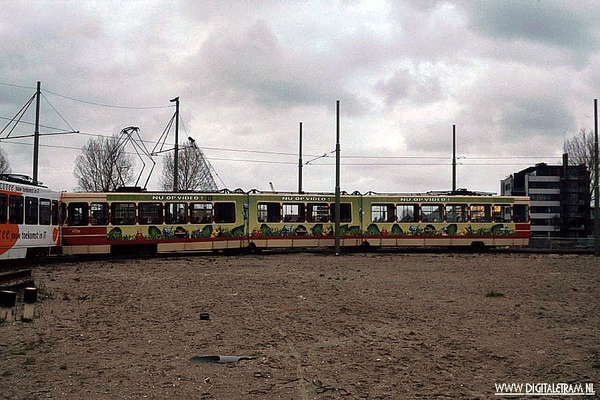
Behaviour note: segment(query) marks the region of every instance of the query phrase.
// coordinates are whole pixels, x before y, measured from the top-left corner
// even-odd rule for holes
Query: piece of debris
[[[252,356],[239,356],[217,355],[211,356],[196,356],[191,358],[191,361],[195,363],[236,363],[243,360],[251,360],[257,358]]]

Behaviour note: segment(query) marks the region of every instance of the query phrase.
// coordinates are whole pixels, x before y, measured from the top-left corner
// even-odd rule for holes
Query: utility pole
[[[335,254],[340,256],[340,186],[340,101],[337,99],[336,104],[336,162],[335,205]]]
[[[178,140],[179,120],[179,97],[170,100],[170,102],[175,102],[176,106],[175,117],[175,138],[174,157],[173,175],[174,174],[173,192],[178,192],[179,184],[178,180],[179,166],[179,158],[178,160],[179,152]]]
[[[594,198],[595,196],[594,205],[594,253],[596,257],[600,256],[600,193],[599,166],[599,154],[598,131],[598,112],[597,99],[594,99],[594,125],[595,129],[594,154],[594,166],[595,170],[594,189]]]
[[[453,151],[452,172],[452,192],[456,192],[456,134],[455,125],[453,125]]]
[[[37,82],[36,101],[36,109],[35,120],[34,137],[33,170],[33,178],[34,184],[38,184],[38,169],[39,147],[39,124],[40,106],[41,86],[41,82],[39,81]]]
[[[302,156],[302,122],[300,122],[299,125],[299,162],[298,167],[299,171],[298,186],[298,193],[301,194],[302,192],[302,171],[303,167]]]

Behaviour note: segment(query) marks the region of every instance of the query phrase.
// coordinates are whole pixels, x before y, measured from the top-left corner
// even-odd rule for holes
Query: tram
[[[59,201],[60,193],[52,191],[45,187],[38,184],[27,176],[14,174],[1,174],[0,179],[0,260],[27,259],[38,259],[43,258],[52,253],[57,253],[59,246]]]
[[[253,190],[246,192],[239,189],[234,191],[177,193],[140,191],[100,193],[62,193],[61,200],[65,218],[62,227],[62,254],[151,254],[225,250],[333,247],[336,209],[335,196],[329,193],[278,193]],[[527,246],[530,238],[529,197],[483,195],[469,192],[457,193],[391,194],[354,192],[341,194],[339,203],[340,245],[347,248],[366,247],[380,248],[469,246],[474,247]]]

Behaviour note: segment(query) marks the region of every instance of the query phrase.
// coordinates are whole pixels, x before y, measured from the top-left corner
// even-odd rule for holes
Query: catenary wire
[[[549,157],[533,156],[480,157],[461,156],[459,165],[488,165],[492,166],[501,165],[517,165],[520,163],[465,163],[465,161],[472,160],[507,160],[530,159],[559,159],[562,157],[554,156]],[[101,103],[84,100],[61,94],[44,88],[44,92],[66,99],[92,105],[113,108],[142,110],[147,109],[162,109],[174,107],[173,105],[137,107],[114,105]],[[448,157],[440,156],[374,156],[352,155],[342,155],[341,158],[346,159],[371,159],[394,160],[411,159],[420,160],[424,159],[431,160],[435,159],[444,160],[448,160]],[[216,147],[211,147],[199,146],[204,150],[220,151],[253,154],[277,155],[282,156],[291,156],[298,157],[296,153],[240,149],[232,149]],[[391,166],[396,165],[400,166],[413,165],[447,165],[447,163],[388,163],[384,164],[376,163],[343,163],[347,166]],[[295,164],[295,162],[243,159],[221,158],[212,158],[213,160],[218,161],[250,162],[284,164]],[[45,96],[41,94],[51,107],[71,129],[73,133],[77,133],[81,135],[99,137],[106,135],[81,132],[75,131],[65,118],[61,115]],[[307,157],[314,157],[314,159],[306,162],[306,165],[317,166],[329,166],[335,164],[314,162],[319,159],[328,157],[331,152],[320,155],[303,154]],[[12,84],[0,82],[0,85],[19,88],[35,90],[36,88],[28,86]],[[76,147],[49,145],[40,145],[42,146],[67,149],[81,149]],[[68,132],[64,129],[41,125],[42,127],[59,131]],[[21,123],[33,125],[31,122],[21,121]],[[184,131],[187,131],[185,124],[181,123]],[[11,144],[27,144],[11,142]],[[8,118],[0,117],[2,119],[11,120]]]
[[[110,104],[95,102],[81,99],[70,96],[65,95],[46,89],[42,88],[41,92],[45,92],[53,95],[59,97],[69,100],[91,105],[103,107],[122,109],[138,110],[157,109],[164,109],[174,107],[174,105],[154,106],[146,106],[140,107],[126,106]],[[3,82],[0,82],[0,85],[5,86],[25,89],[34,90],[38,88],[29,86],[12,84]]]
[[[75,132],[76,131],[69,123],[64,117],[54,106],[47,98],[42,92],[41,95],[44,98],[48,104],[54,111],[63,121],[71,130],[71,131]]]
[[[342,163],[347,167],[357,167],[362,166],[379,167],[402,166],[446,166],[451,165],[451,161],[434,163],[430,162],[406,162],[384,163]],[[240,158],[211,157],[208,161],[243,162],[253,163],[272,164],[297,165],[297,161],[285,161],[263,160]],[[506,163],[465,163],[464,160],[458,166],[511,166],[527,164],[527,162],[519,163],[520,162]],[[58,145],[40,144],[40,147],[54,148],[68,150],[81,150],[81,147]],[[312,163],[308,165],[317,167],[334,166],[333,162],[328,163]],[[12,141],[8,144],[15,145],[33,146],[31,143]],[[515,160],[529,158],[531,157],[510,157]],[[90,136],[103,136],[87,133],[79,133]],[[421,157],[418,159],[430,159],[430,157]],[[486,158],[491,160],[496,158]]]
[[[45,92],[59,97],[73,101],[79,102],[85,104],[103,107],[120,109],[137,110],[160,109],[164,109],[174,107],[173,105],[157,106],[149,106],[137,107],[129,106],[115,105],[103,103],[89,101],[69,96],[64,95],[45,89]]]

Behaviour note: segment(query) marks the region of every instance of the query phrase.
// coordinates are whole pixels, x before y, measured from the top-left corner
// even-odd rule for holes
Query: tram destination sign
[[[330,196],[282,196],[280,201],[291,201],[312,202],[322,202],[333,201],[334,198]]]
[[[440,202],[442,203],[450,201],[450,197],[429,196],[425,196],[427,197],[400,197],[398,201],[402,203],[403,202],[410,202],[412,203],[417,202],[421,203],[426,202]]]
[[[174,202],[197,201],[211,201],[215,195],[184,194],[177,194],[111,194],[107,195],[107,200],[112,201],[123,201],[127,200],[132,201],[165,201]]]
[[[39,193],[40,189],[36,187],[24,186],[17,184],[4,182],[0,182],[0,190],[8,191],[11,192],[32,193]]]

